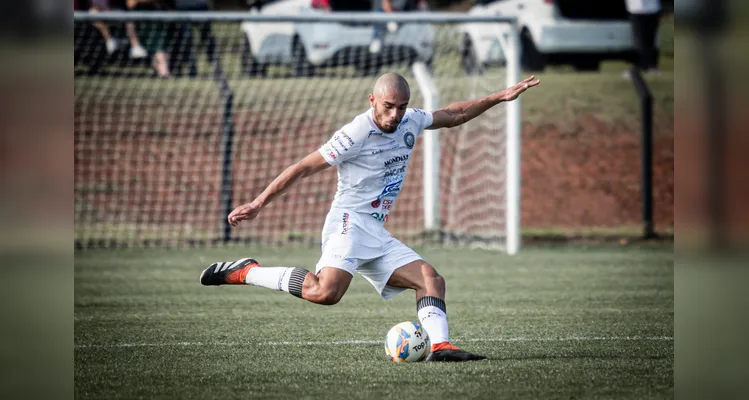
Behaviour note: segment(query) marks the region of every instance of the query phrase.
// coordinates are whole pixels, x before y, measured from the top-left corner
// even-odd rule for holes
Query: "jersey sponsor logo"
[[[343,149],[344,151],[348,151],[348,149],[345,145],[340,137],[340,136],[337,135],[333,137]]]
[[[342,230],[341,234],[345,236],[348,232],[349,228],[349,213],[343,213],[342,224]]]
[[[336,149],[328,143],[325,146],[324,144],[323,150],[334,160],[337,158],[336,155],[333,150]]]
[[[412,132],[406,132],[404,136],[404,141],[406,145],[409,149],[413,148],[415,142],[415,138]]]
[[[354,141],[344,132],[346,131],[342,131],[340,132],[343,137],[345,137],[350,146],[352,146],[354,145]]]
[[[378,221],[383,222],[387,222],[388,218],[388,215],[386,214],[382,214],[375,212],[369,214]]]
[[[407,155],[402,155],[393,157],[390,159],[384,162],[384,166],[387,167],[391,165],[391,164],[404,162],[408,161],[409,158],[409,154],[405,154]]]
[[[382,201],[382,210],[391,210],[393,204],[393,200],[390,200],[386,199]]]
[[[385,185],[391,184],[391,183],[403,180],[404,176],[402,175],[398,175],[394,176],[383,178],[382,183]]]
[[[377,199],[371,202],[371,206],[374,208],[378,208],[382,205],[382,210],[391,210],[394,201],[386,199],[380,200],[381,199]]]
[[[381,193],[377,198],[377,199],[381,199],[381,198],[390,196],[393,197],[397,196],[401,188],[401,183],[402,185],[403,180],[399,180],[397,181],[386,185]]]
[[[402,175],[406,171],[407,167],[406,165],[402,165],[402,166],[386,171],[384,177],[386,178],[398,175]]]

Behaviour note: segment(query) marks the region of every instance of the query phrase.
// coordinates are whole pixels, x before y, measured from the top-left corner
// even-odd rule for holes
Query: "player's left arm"
[[[515,100],[521,94],[530,88],[538,85],[541,82],[533,76],[530,77],[508,88],[481,98],[454,103],[433,112],[432,115],[433,119],[432,124],[425,128],[430,130],[442,128],[449,128],[461,125],[480,115],[492,107],[500,103]]]

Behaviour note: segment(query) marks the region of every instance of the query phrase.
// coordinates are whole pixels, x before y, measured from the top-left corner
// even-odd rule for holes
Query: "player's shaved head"
[[[399,74],[390,72],[392,73],[386,73],[380,76],[375,83],[373,93],[376,97],[379,97],[389,93],[405,95],[407,99],[410,98],[410,89],[408,83],[404,77]]]
[[[375,123],[382,132],[389,133],[395,132],[405,113],[410,97],[410,89],[408,83],[404,77],[396,73],[385,73],[376,80],[374,87],[373,92],[369,97],[371,106],[374,108],[373,117]]]

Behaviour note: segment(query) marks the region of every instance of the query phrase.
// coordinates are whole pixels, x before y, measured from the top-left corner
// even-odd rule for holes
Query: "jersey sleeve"
[[[348,124],[333,134],[331,138],[324,144],[318,150],[325,159],[331,165],[339,165],[346,161],[353,159],[358,155],[367,137],[368,131],[358,126],[357,121]]]
[[[412,108],[412,118],[419,123],[419,128],[420,126],[419,133],[425,129],[431,125],[433,121],[433,116],[431,112],[422,109],[416,108]]]

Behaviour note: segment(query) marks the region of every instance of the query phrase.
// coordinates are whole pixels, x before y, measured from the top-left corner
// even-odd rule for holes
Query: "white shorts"
[[[387,285],[389,278],[396,269],[414,261],[421,260],[421,256],[398,240],[391,236],[382,223],[367,215],[358,214],[352,211],[341,209],[332,209],[328,214],[322,233],[322,255],[316,266],[316,274],[324,267],[331,267],[341,269],[348,272],[353,276],[356,271],[371,283],[383,299],[390,299],[405,289]]]

